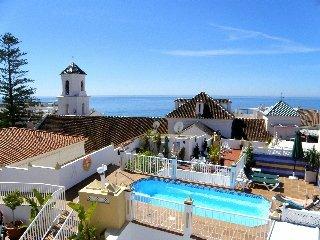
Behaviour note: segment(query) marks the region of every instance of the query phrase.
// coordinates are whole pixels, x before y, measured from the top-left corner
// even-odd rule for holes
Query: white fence
[[[51,167],[35,166],[31,166],[26,168],[10,167],[5,167],[0,170],[0,181],[11,181],[29,183],[35,182],[40,183],[46,183],[54,185],[64,186],[68,189],[78,183],[97,172],[96,169],[103,164],[107,165],[110,164],[120,165],[120,157],[118,154],[118,149],[113,149],[115,148],[111,145],[64,165],[57,169]],[[88,157],[92,160],[89,168],[85,169],[83,165],[84,165],[84,159]]]
[[[171,177],[169,178],[184,180],[221,186],[230,187],[231,179],[231,168],[223,166],[203,163],[196,163],[192,161],[182,161],[174,159],[169,159],[152,156],[146,156],[128,153],[126,153],[125,158],[122,163],[123,169],[137,173],[148,174],[163,177]],[[183,164],[187,166],[185,169],[177,167],[179,164]]]
[[[34,220],[30,224],[24,233],[19,240],[31,240],[29,239],[38,240],[43,239],[50,229],[56,219],[64,212],[66,208],[65,195],[65,188],[62,186],[56,186],[45,184],[28,184],[12,182],[0,182],[0,197],[3,198],[8,194],[15,191],[19,191],[24,196],[31,197],[35,197],[32,191],[33,189],[37,189],[41,193],[52,196],[42,208]]]
[[[133,194],[132,205],[132,220],[138,221],[138,222],[152,226],[161,228],[181,233],[183,232],[184,223],[183,219],[184,209],[184,203],[178,203],[155,198],[152,198],[145,196]]]
[[[123,163],[126,170],[138,173],[154,175],[158,176],[160,175],[164,177],[169,176],[170,174],[170,160],[166,158],[162,158],[153,156],[148,156],[140,155],[136,154],[126,153],[125,157],[125,161]]]
[[[54,240],[64,240],[69,239],[72,235],[77,234],[78,230],[79,223],[80,221],[76,212],[72,210],[67,217],[59,230],[53,239]]]
[[[191,235],[205,239],[226,239],[241,240],[245,239],[256,240],[267,240],[270,233],[272,221],[269,219],[263,219],[250,216],[218,211],[217,210],[194,206],[192,202],[179,203],[151,197],[139,195],[132,193],[127,195],[127,199],[130,199],[130,215],[127,220],[131,221],[133,220],[150,226],[180,233],[184,235],[186,239],[190,239]]]
[[[222,186],[229,187],[230,185],[230,175],[231,169],[232,168],[223,166],[210,164],[206,164],[202,163],[204,164],[199,164],[191,165],[191,170],[189,170],[177,169],[176,174],[176,178],[178,179],[209,184]]]
[[[299,210],[287,208],[285,206],[282,210],[281,220],[287,222],[301,225],[313,227],[320,227],[320,212],[316,211]]]

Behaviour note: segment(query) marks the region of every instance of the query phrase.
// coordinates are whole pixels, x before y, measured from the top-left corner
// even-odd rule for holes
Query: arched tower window
[[[82,103],[82,115],[85,115],[85,105],[86,104]]]
[[[64,114],[69,115],[69,104],[66,104],[66,109],[65,107],[66,113]]]
[[[84,91],[84,84],[82,80],[81,83],[81,91]]]
[[[69,83],[68,79],[65,83],[65,94],[68,95],[69,95]]]

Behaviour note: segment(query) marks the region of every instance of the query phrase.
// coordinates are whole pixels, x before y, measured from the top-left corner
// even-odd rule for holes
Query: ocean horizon
[[[91,96],[90,101],[90,107],[103,114],[103,115],[114,116],[140,116],[159,117],[163,117],[174,109],[174,100],[177,98],[189,98],[194,97],[189,95],[176,95],[172,96],[158,95],[121,95],[113,96]],[[271,106],[281,99],[278,97],[267,97],[263,96],[259,97],[255,96],[215,96],[215,98],[229,98],[232,102],[232,110],[251,108],[262,106]],[[320,97],[286,97],[282,99],[294,108],[320,109]],[[44,96],[37,96],[43,102],[52,102],[56,101],[56,97]]]

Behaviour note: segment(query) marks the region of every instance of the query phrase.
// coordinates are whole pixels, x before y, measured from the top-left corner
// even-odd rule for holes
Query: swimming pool
[[[159,199],[179,203],[183,203],[187,198],[192,197],[194,206],[194,215],[203,216],[208,217],[206,209],[211,209],[214,211],[210,211],[210,218],[248,226],[252,227],[264,224],[263,220],[268,219],[271,203],[266,199],[260,196],[221,188],[210,187],[173,180],[151,177],[153,178],[142,179],[133,183],[132,186],[134,192],[138,195],[146,196],[147,201],[151,204],[168,208],[175,208],[175,204],[170,204],[156,200]],[[136,198],[136,200],[140,200],[145,198]],[[181,209],[177,209],[176,210],[181,211]]]

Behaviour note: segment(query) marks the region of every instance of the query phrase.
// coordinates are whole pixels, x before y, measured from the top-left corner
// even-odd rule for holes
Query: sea
[[[189,96],[183,95],[185,96],[91,96],[90,101],[90,108],[93,108],[101,114],[109,116],[138,116],[159,117],[163,117],[174,109],[174,100],[178,98],[191,98],[194,96]],[[215,98],[229,98],[232,102],[232,110],[234,111],[262,106],[271,106],[281,99],[278,97],[269,97],[235,96],[215,96]],[[283,100],[293,107],[312,109],[320,109],[320,97],[285,97]],[[56,97],[38,97],[41,102],[52,102],[56,101]]]

